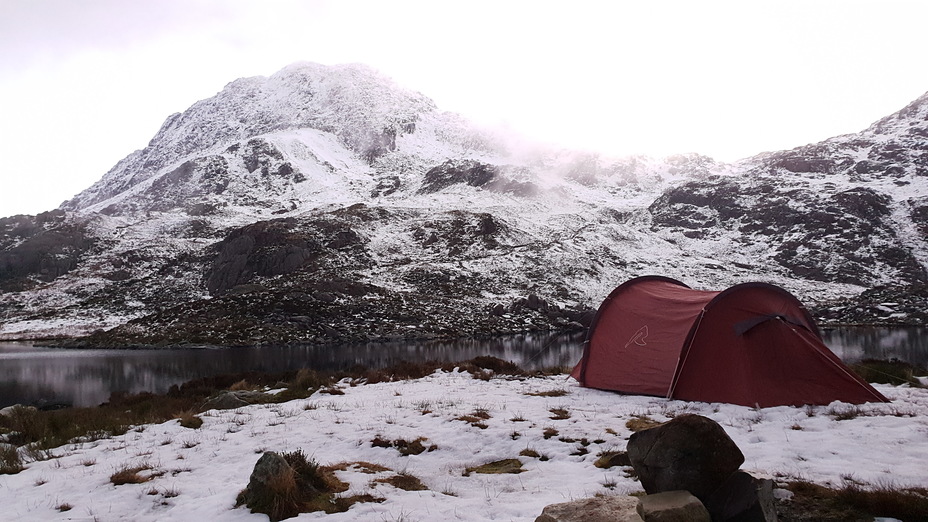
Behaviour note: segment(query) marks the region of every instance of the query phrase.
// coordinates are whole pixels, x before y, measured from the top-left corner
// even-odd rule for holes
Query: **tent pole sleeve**
[[[579,381],[581,385],[585,385],[586,380],[585,377],[589,360],[590,352],[590,340],[589,335],[583,344],[583,351],[580,366]]]
[[[690,331],[685,341],[681,351],[681,356],[678,356],[678,359],[666,397],[668,399],[672,398],[680,374],[685,364],[692,343],[698,331],[706,311],[704,307],[700,312],[699,316],[694,326]]]

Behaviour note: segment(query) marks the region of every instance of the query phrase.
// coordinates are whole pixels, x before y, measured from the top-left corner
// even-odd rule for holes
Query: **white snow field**
[[[464,372],[438,372],[418,380],[351,386],[347,380],[338,384],[345,395],[314,394],[309,399],[204,413],[200,429],[181,428],[178,420],[136,427],[122,436],[56,448],[52,459],[32,462],[19,474],[0,476],[0,520],[191,521],[267,520],[266,516],[235,505],[237,494],[245,487],[256,461],[264,451],[291,452],[299,449],[322,465],[361,461],[382,465],[392,470],[369,475],[353,468],[335,473],[352,486],[343,496],[367,493],[385,500],[380,503],[358,503],[342,514],[306,513],[292,520],[371,521],[532,521],[546,505],[597,495],[622,495],[642,490],[620,467],[601,469],[593,466],[599,452],[625,449],[630,432],[625,422],[639,415],[661,422],[681,413],[699,413],[719,422],[742,450],[746,459],[741,469],[783,480],[800,479],[839,486],[850,480],[861,484],[928,487],[928,389],[875,385],[892,403],[882,404],[757,408],[623,395],[583,388],[564,376],[479,380]],[[404,457],[394,448],[371,447],[374,438],[415,440],[421,437],[436,450]],[[511,457],[521,460],[524,473],[495,475],[466,473],[464,469]],[[119,469],[149,465],[153,479],[141,484],[112,485],[109,477]],[[374,480],[405,472],[417,476],[429,489],[422,491],[404,491]],[[489,416],[483,429],[456,418],[484,410]],[[528,395],[556,390],[567,392],[561,396]],[[519,456],[526,449],[534,450],[540,457]],[[566,409],[557,421],[551,409]],[[552,429],[558,434],[545,439],[544,431]]]

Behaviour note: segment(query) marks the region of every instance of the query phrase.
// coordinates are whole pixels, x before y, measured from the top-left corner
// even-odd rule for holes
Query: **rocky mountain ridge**
[[[928,253],[928,94],[860,133],[725,164],[700,156],[606,158],[592,153],[545,149],[478,128],[364,66],[324,66],[304,63],[291,66],[270,77],[237,79],[215,96],[169,118],[147,147],[124,158],[97,183],[50,213],[0,218],[0,339],[94,334],[84,342],[108,346],[279,343],[488,335],[534,329],[579,328],[613,287],[632,276],[654,273],[673,276],[695,287],[717,289],[749,280],[766,280],[789,289],[813,307],[822,321],[924,324]]]

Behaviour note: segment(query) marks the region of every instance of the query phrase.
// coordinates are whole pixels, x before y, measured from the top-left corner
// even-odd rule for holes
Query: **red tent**
[[[633,394],[653,395],[685,400],[728,403],[763,407],[783,405],[827,404],[837,400],[849,403],[888,402],[886,398],[850,370],[825,345],[811,316],[795,297],[780,287],[764,283],[739,284],[721,292],[695,290],[676,280],[658,276],[646,276],[630,280],[616,288],[601,305],[589,329],[582,359],[570,374],[584,386]]]

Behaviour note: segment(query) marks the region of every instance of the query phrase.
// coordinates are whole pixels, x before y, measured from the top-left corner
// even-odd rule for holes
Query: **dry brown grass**
[[[179,419],[180,426],[190,429],[197,429],[201,427],[203,423],[202,418],[198,417],[193,410],[187,410],[187,411],[176,414],[175,418]]]
[[[238,496],[236,505],[246,505],[254,512],[266,514],[273,522],[296,516],[301,513],[319,511],[330,513],[346,511],[353,504],[359,502],[377,502],[383,500],[367,495],[358,495],[350,497],[338,497],[337,494],[348,490],[349,485],[335,476],[334,471],[346,467],[352,463],[344,463],[333,466],[320,466],[314,461],[306,458],[302,451],[297,451],[280,455],[290,465],[267,479],[263,486],[244,490]]]
[[[852,370],[867,382],[872,383],[883,383],[895,385],[907,384],[914,387],[923,387],[920,381],[913,376],[918,375],[924,375],[928,374],[928,369],[917,366],[894,359],[889,361],[870,359],[866,359],[851,366]]]
[[[140,484],[150,481],[154,478],[163,474],[162,472],[155,472],[142,474],[143,471],[150,471],[154,469],[152,465],[148,464],[139,464],[141,465],[131,466],[126,465],[119,469],[110,476],[110,482],[116,486],[128,484]]]
[[[365,461],[348,461],[326,466],[326,468],[333,471],[345,471],[349,469],[354,469],[362,473],[369,474],[374,474],[382,472],[393,471],[389,468],[378,464]]]
[[[247,380],[243,379],[236,382],[229,386],[229,391],[256,391],[260,389],[260,387],[256,385],[249,383]]]
[[[600,454],[598,459],[594,462],[594,466],[598,468],[607,469],[616,466],[632,466],[625,451],[605,451]]]
[[[372,447],[395,448],[402,456],[418,455],[424,452],[431,452],[437,450],[438,446],[434,444],[427,445],[423,443],[429,440],[425,437],[420,437],[411,441],[403,439],[388,440],[383,438],[378,434],[371,442]]]
[[[407,491],[421,491],[428,490],[428,487],[418,478],[411,474],[403,472],[390,477],[378,479],[373,482],[378,483],[382,483],[391,485],[399,489]]]
[[[478,408],[468,415],[463,415],[455,418],[455,420],[466,422],[477,428],[485,429],[489,426],[484,421],[490,419],[491,417],[490,413],[485,409]]]
[[[539,392],[527,392],[523,395],[533,396],[546,397],[561,397],[570,394],[569,390],[563,389],[555,389]]]
[[[656,421],[645,415],[637,415],[626,422],[626,428],[633,432],[643,431],[644,430],[653,428],[663,423]]]
[[[4,445],[0,447],[0,475],[9,474],[14,474],[18,473],[24,469],[23,463],[21,457],[17,448],[10,446]]]
[[[784,522],[813,521],[820,522],[871,521],[877,516],[894,518],[908,522],[928,522],[928,488],[896,488],[889,485],[866,489],[856,484],[850,483],[837,490],[805,481],[796,481],[788,484],[787,488],[794,494],[789,502],[778,503],[777,509],[779,520]]]
[[[465,469],[464,476],[468,476],[472,473],[485,474],[516,474],[524,472],[521,461],[517,459],[503,459],[505,460],[496,461],[485,464],[479,466],[469,467]]]

